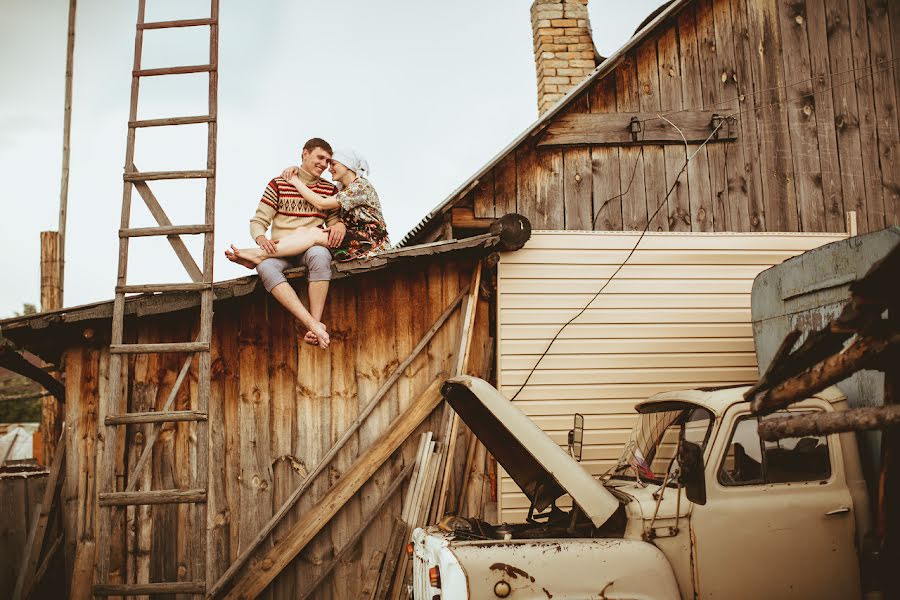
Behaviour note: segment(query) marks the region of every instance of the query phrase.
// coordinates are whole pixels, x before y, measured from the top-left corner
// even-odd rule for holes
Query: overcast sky
[[[215,278],[220,281],[250,273],[221,257],[228,242],[250,245],[248,224],[265,184],[286,165],[297,163],[301,143],[311,136],[324,137],[337,147],[351,146],[368,157],[392,238],[396,242],[429,211],[537,118],[534,61],[528,0],[412,1],[333,0],[325,3],[302,0],[221,1],[216,246]],[[0,317],[12,316],[25,302],[39,304],[39,231],[57,229],[68,0],[0,0],[0,197],[2,220],[0,263],[7,283],[0,288]],[[70,183],[66,254],[65,305],[70,306],[111,298],[113,292],[137,0],[78,0]],[[138,133],[135,163],[141,171],[205,169],[206,126],[144,129]],[[187,75],[142,79],[139,118],[206,114],[206,75]],[[607,56],[619,48],[661,0],[592,0],[590,7],[595,44]],[[146,32],[143,68],[207,63],[208,28]],[[184,281],[187,276],[164,240],[140,238],[130,244],[129,283]],[[203,182],[152,182],[151,187],[175,223],[202,223]],[[208,0],[148,0],[147,21],[208,16]],[[135,192],[132,226],[155,225]],[[189,245],[199,257],[199,244]]]

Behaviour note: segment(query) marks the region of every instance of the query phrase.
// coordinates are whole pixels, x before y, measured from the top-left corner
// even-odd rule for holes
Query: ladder
[[[113,309],[109,369],[109,392],[104,405],[103,450],[98,478],[98,506],[97,547],[98,581],[93,588],[94,596],[149,595],[179,593],[205,596],[207,587],[206,505],[208,484],[208,404],[210,392],[213,297],[213,269],[217,124],[218,0],[211,0],[210,18],[152,22],[144,22],[146,0],[139,0],[137,17],[122,201],[117,279]],[[110,534],[128,505],[192,503],[193,521],[202,531],[192,532],[192,581],[141,583],[110,583]],[[126,293],[188,292],[200,295],[199,335],[193,341],[141,344],[123,343]],[[192,171],[142,172],[133,165],[136,132],[138,128],[202,124],[208,124],[207,169]],[[140,474],[151,458],[153,446],[164,423],[196,421],[197,459],[189,489],[137,490]],[[139,120],[137,109],[141,78],[190,73],[209,73],[208,111],[207,115]],[[127,412],[126,388],[112,383],[127,380],[128,354],[180,353],[185,355],[184,362],[161,411]],[[209,64],[149,69],[140,68],[144,31],[178,27],[209,27]],[[129,239],[143,236],[165,236],[192,280],[188,283],[129,285],[127,281]],[[147,183],[164,179],[206,179],[204,224],[173,225]],[[124,489],[118,490],[115,471],[118,428],[134,424],[151,424],[142,453],[123,482]],[[199,356],[198,393],[193,410],[172,410],[177,393],[187,375],[195,355]],[[132,228],[130,224],[132,189],[136,189],[159,226]],[[198,266],[181,239],[180,235],[204,235],[202,268]]]

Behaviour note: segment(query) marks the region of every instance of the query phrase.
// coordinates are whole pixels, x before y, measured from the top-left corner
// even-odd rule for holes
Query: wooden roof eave
[[[478,171],[450,194],[446,199],[433,209],[401,239],[397,246],[402,247],[413,241],[438,217],[448,212],[456,202],[477,186],[480,179],[527,140],[543,131],[554,117],[564,109],[593,83],[611,73],[623,59],[627,53],[653,34],[660,26],[693,0],[673,0],[670,5],[649,21],[620,48],[596,67],[594,71],[577,86],[570,91],[489,161]]]
[[[495,228],[492,232],[460,240],[449,240],[388,250],[369,259],[359,259],[333,265],[334,280],[378,270],[425,257],[459,253],[487,254],[503,245],[503,234]],[[113,300],[108,300],[83,305],[0,320],[0,336],[16,338],[16,334],[32,333],[57,326],[101,320],[107,321],[112,318]],[[128,296],[124,307],[126,316],[144,316],[171,313],[199,306],[199,299],[196,293],[172,292]],[[213,284],[216,302],[250,295],[258,288],[258,276],[252,275]],[[284,272],[290,280],[305,276],[306,269],[301,267]]]

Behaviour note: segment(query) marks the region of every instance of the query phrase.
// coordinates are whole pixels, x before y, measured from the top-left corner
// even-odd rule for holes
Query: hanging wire
[[[734,112],[724,116],[706,139],[692,153],[688,153],[688,143],[682,131],[667,117],[683,112],[690,112],[700,109],[685,109],[657,114],[639,121],[642,125],[652,120],[662,119],[677,130],[683,139],[686,151],[686,159],[667,192],[652,214],[648,216],[647,221],[636,242],[624,259],[587,304],[558,330],[527,375],[525,380],[517,390],[510,400],[514,401],[526,386],[554,343],[566,328],[587,310],[625,266],[636,251],[648,230],[651,223],[668,200],[691,161],[713,138],[725,123],[733,123],[744,114],[775,106],[783,105],[800,99],[812,97],[861,80],[892,69],[900,58],[882,62],[878,65],[889,65],[874,71],[869,70],[876,65],[870,65],[828,74],[829,77],[850,72],[865,70],[869,71],[856,78],[798,96]],[[643,158],[643,143],[645,127],[641,127],[641,149],[635,161],[627,188],[622,192],[606,200],[597,211],[593,220],[594,224],[604,208],[612,201],[628,194],[633,184],[638,164]],[[812,78],[792,83],[775,86],[749,94],[755,95],[779,89],[785,89],[819,78]],[[740,100],[736,98],[707,106]]]

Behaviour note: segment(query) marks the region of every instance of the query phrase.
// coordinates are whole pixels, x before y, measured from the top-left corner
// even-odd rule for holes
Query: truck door
[[[838,436],[834,435],[781,440],[775,443],[761,441],[757,433],[758,419],[747,412],[746,405],[739,405],[727,413],[710,454],[706,470],[707,503],[694,507],[691,526],[695,545],[695,577],[700,598],[820,598],[848,599],[861,597],[852,500],[845,480]]]

